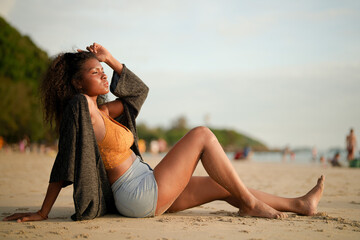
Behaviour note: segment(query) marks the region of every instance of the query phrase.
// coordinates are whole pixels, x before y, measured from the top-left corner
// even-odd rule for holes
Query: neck
[[[90,97],[92,101],[93,101],[96,106],[97,102],[97,96],[93,96],[91,97]]]

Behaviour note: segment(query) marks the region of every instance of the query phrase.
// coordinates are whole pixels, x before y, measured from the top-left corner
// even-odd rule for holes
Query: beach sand
[[[234,162],[235,168],[246,185],[253,188],[286,197],[292,197],[304,194],[314,186],[318,178],[323,173],[326,177],[324,195],[318,206],[318,215],[309,217],[289,213],[289,218],[280,220],[249,217],[238,217],[236,208],[229,206],[226,202],[217,201],[178,213],[168,214],[152,218],[136,219],[122,217],[118,215],[109,215],[89,221],[74,222],[69,218],[74,211],[72,196],[72,187],[68,187],[62,190],[49,216],[47,221],[21,223],[0,221],[0,239],[158,239],[162,240],[169,239],[360,239],[360,169],[338,168],[326,168],[316,165],[312,165],[284,163],[263,163],[247,161],[249,162]],[[7,153],[0,152],[0,213],[2,218],[12,213],[28,211],[37,211],[41,206],[47,188],[50,171],[54,160],[54,156],[33,154]],[[148,156],[145,160],[154,167],[161,158]],[[207,175],[201,165],[196,170],[195,175]]]

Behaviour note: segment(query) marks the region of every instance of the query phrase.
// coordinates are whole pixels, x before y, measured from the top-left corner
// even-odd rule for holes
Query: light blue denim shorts
[[[149,165],[141,161],[139,156],[137,156],[134,162],[124,174],[115,182],[111,186],[115,201],[115,204],[117,209],[121,215],[128,217],[140,218],[145,217],[151,217],[155,216],[155,212],[157,204],[158,191],[158,187],[154,176],[153,171]]]

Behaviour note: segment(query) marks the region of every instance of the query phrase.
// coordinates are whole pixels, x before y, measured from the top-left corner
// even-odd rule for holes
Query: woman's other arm
[[[16,213],[6,217],[2,220],[7,221],[16,220],[17,222],[34,221],[46,220],[48,215],[60,192],[62,187],[63,182],[52,182],[54,183],[49,183],[46,195],[41,208],[38,212],[26,213]]]

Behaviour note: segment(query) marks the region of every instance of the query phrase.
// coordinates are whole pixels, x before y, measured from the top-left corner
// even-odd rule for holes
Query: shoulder
[[[70,99],[65,109],[65,113],[67,112],[68,114],[71,113],[75,115],[75,117],[76,117],[80,115],[78,114],[83,115],[82,113],[89,113],[90,109],[90,104],[92,103],[88,101],[87,97],[83,94],[77,94]]]
[[[103,112],[107,115],[110,115],[108,105],[107,107],[108,104],[109,103],[105,104],[104,104],[100,106],[99,105],[99,110]]]
[[[94,100],[89,96],[85,94],[80,94],[82,97],[84,102],[87,104],[87,108],[89,113],[93,123],[94,121],[94,116],[95,116],[99,115],[97,114],[98,110],[99,110],[96,102],[94,102]]]
[[[78,94],[73,97],[71,99],[68,104],[69,105],[73,107],[78,105],[82,105],[86,103],[87,103],[87,99],[86,99],[85,95],[81,94]]]
[[[93,108],[97,106],[96,105],[88,95],[84,94],[79,94],[78,96],[78,100],[81,101],[86,102],[88,106],[89,110],[95,109]]]

